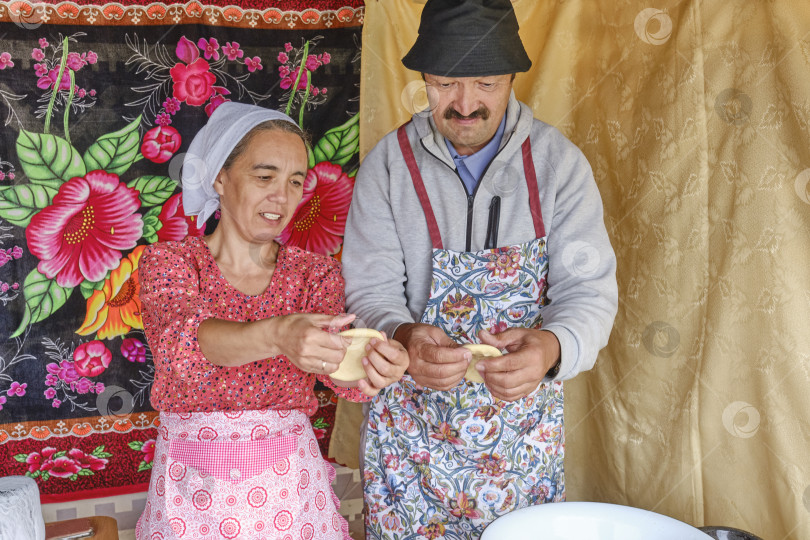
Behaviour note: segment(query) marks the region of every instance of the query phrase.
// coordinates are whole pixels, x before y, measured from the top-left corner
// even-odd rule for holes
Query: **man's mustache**
[[[462,120],[480,118],[483,120],[488,120],[490,116],[490,112],[487,108],[483,106],[466,116],[460,114],[459,112],[452,108],[448,108],[443,115],[445,120],[456,119]]]

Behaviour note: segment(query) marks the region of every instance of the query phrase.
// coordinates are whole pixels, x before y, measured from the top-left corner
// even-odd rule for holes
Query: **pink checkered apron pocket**
[[[261,474],[276,463],[287,458],[297,449],[298,436],[281,436],[262,440],[233,442],[229,441],[193,441],[171,440],[169,447],[169,455],[171,459],[196,470],[202,476],[211,476],[219,480],[240,483]]]

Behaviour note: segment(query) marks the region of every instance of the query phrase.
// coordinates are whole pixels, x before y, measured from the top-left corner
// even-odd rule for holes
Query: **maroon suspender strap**
[[[433,249],[443,249],[440,231],[434,214],[432,210],[427,192],[405,129],[406,124],[399,127],[397,131],[397,136],[401,151],[410,173],[413,184],[425,215],[432,244]]]
[[[529,196],[529,205],[533,220],[537,238],[542,238],[546,236],[543,221],[536,173],[533,161],[530,138],[528,136],[522,146],[522,151],[524,170]]]

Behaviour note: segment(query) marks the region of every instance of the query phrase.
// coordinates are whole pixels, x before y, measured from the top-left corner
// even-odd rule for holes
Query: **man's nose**
[[[478,101],[475,92],[460,86],[457,91],[456,97],[454,101],[454,107],[458,113],[464,116],[468,116],[478,109]]]

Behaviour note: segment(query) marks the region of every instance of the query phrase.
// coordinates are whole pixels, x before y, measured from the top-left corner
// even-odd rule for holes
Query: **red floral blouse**
[[[239,321],[249,321],[296,313],[341,314],[344,309],[344,283],[340,273],[340,265],[335,259],[305,251],[295,247],[281,246],[270,285],[264,293],[256,296],[245,295],[230,285],[223,275],[202,238],[190,236],[181,241],[158,242],[146,248],[139,264],[140,294],[145,333],[153,355],[155,374],[150,403],[156,410],[170,412],[190,412],[277,409],[300,409],[310,415],[317,410],[318,404],[313,391],[315,375],[301,371],[282,355],[235,367],[212,365],[201,352],[197,340],[197,330],[201,322],[209,318]],[[336,387],[327,376],[318,375],[319,379],[342,397],[355,401],[368,400],[359,390]]]

